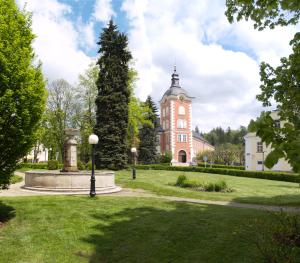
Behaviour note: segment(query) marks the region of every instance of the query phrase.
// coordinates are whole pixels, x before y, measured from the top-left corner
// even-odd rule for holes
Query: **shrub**
[[[245,170],[245,166],[239,166],[229,165],[213,164],[208,163],[207,162],[206,167],[218,168],[233,169],[241,170]],[[205,167],[205,163],[201,162],[200,163],[199,161],[198,166],[203,167]]]
[[[86,165],[86,166],[88,170],[92,170],[92,161],[89,161]]]
[[[13,184],[23,181],[23,178],[22,177],[17,175],[13,175],[10,179],[10,184]]]
[[[184,188],[192,188],[199,191],[218,192],[232,192],[233,190],[228,187],[225,181],[219,181],[215,183],[207,183],[207,184],[199,182],[188,180],[188,179],[185,175],[181,174],[183,175],[179,175],[175,184],[175,186],[178,186]]]
[[[77,163],[77,168],[80,170],[85,170],[85,165],[82,161],[78,160]]]
[[[56,160],[49,160],[48,163],[48,170],[57,170],[59,167],[59,162]]]
[[[179,175],[178,177],[175,185],[178,186],[183,186],[186,181],[187,181],[187,177],[184,175]]]
[[[213,192],[232,192],[233,190],[226,185],[228,184],[224,181],[223,180],[219,181],[215,183],[213,183],[203,184],[204,191]]]
[[[261,179],[275,180],[279,181],[294,182],[300,183],[300,178],[299,174],[279,172],[259,171],[251,171],[232,169],[214,168],[206,167],[208,168],[202,167],[196,167],[190,166],[186,167],[176,166],[168,166],[159,164],[161,165],[137,165],[136,167],[137,169],[150,170],[150,169],[155,170],[167,170],[174,171],[193,172],[197,172],[215,174],[229,175],[232,176],[245,177]]]
[[[164,155],[161,155],[161,163],[170,163],[172,159],[172,153],[168,151],[166,151]]]
[[[257,248],[257,252],[262,256],[265,262],[299,262],[300,254],[300,214],[291,214],[285,213],[281,211],[280,213],[270,213],[272,217],[267,220],[256,220],[245,226],[246,230],[249,229],[254,235],[248,238],[255,244]]]

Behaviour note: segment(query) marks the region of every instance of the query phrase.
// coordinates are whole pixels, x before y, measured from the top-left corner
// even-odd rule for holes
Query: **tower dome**
[[[171,81],[171,85],[169,89],[164,93],[163,97],[165,96],[169,96],[174,95],[172,96],[184,95],[188,98],[193,98],[188,95],[187,91],[182,88],[181,87],[179,83],[179,76],[176,70],[176,65],[174,68],[174,71],[172,75]]]

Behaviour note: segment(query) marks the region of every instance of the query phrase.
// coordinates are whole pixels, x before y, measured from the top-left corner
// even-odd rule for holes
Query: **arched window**
[[[178,111],[179,115],[185,115],[185,108],[183,106],[179,106],[179,110]]]

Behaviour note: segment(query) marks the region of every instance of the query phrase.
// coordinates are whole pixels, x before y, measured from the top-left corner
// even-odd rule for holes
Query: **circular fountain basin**
[[[30,190],[42,191],[59,192],[68,192],[81,193],[85,194],[90,192],[90,187],[91,171],[69,172],[62,172],[58,170],[47,170],[39,171],[35,170],[25,172],[25,184],[24,188]],[[121,190],[121,188],[115,185],[115,176],[114,172],[110,171],[95,171],[95,179],[96,193],[100,194],[117,192]]]

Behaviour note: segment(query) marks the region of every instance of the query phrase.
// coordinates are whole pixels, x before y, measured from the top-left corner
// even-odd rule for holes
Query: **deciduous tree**
[[[34,53],[31,45],[34,38],[31,28],[31,19],[30,15],[24,11],[20,11],[16,5],[14,0],[0,1],[0,102],[0,188],[8,187],[9,179],[16,166],[19,159],[26,155],[35,142],[35,133],[44,110],[46,98],[45,84],[41,70],[41,66],[35,59]]]
[[[261,85],[262,92],[256,98],[263,103],[263,106],[272,106],[274,100],[279,113],[280,121],[285,124],[281,127],[278,127],[270,116],[270,112],[263,112],[257,120],[251,122],[249,128],[257,134],[266,144],[271,146],[273,150],[267,157],[265,161],[265,165],[270,168],[276,164],[280,158],[286,158],[296,172],[300,173],[300,34],[298,31],[290,42],[292,49],[292,53],[287,57],[281,58],[281,65],[275,68],[268,64],[263,62],[260,67]],[[253,1],[243,0],[227,0],[227,9],[226,14],[230,22],[243,19],[250,19],[254,21],[254,27],[262,30],[268,27],[272,29],[276,26],[284,26],[298,23],[300,16],[300,0],[257,0]]]

